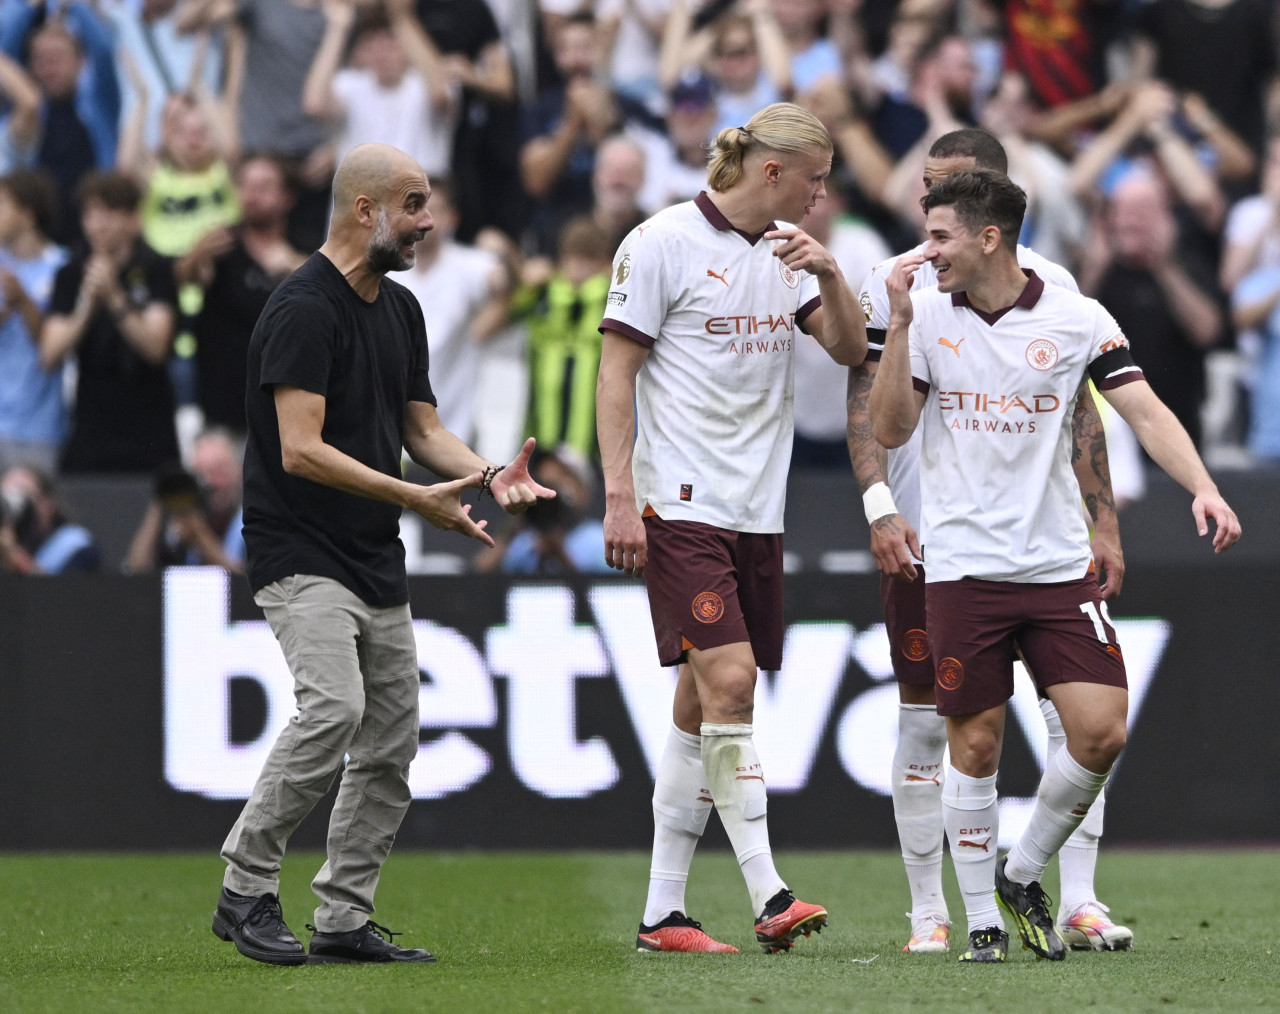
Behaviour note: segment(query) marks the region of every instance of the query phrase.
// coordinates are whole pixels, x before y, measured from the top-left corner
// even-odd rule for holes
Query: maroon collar
[[[712,227],[720,231],[733,230],[754,246],[766,232],[777,229],[776,223],[772,222],[761,232],[756,234],[750,234],[735,227],[723,214],[710,198],[705,191],[701,191],[694,199],[695,204],[702,213]]]
[[[1033,270],[1024,268],[1023,272],[1029,279],[1023,290],[1013,304],[990,313],[978,309],[972,306],[965,291],[951,293],[952,306],[969,308],[989,325],[993,325],[1004,315],[1015,307],[1029,309],[1035,306],[1044,291],[1045,283]]]

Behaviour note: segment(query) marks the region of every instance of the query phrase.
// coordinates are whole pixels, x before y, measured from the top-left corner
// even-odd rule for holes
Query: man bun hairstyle
[[[708,170],[708,184],[713,191],[723,192],[731,188],[742,178],[744,161],[748,151],[759,150],[785,154],[819,150],[832,151],[833,145],[830,136],[818,118],[798,105],[779,102],[760,109],[743,127],[730,127],[722,129],[715,138]]]
[[[1003,174],[1008,173],[1008,159],[1005,149],[996,137],[983,129],[968,127],[949,132],[939,137],[928,150],[928,157],[934,159],[957,158],[961,157],[974,159],[976,167],[995,170]]]
[[[1027,204],[1026,192],[1002,173],[992,169],[976,168],[955,172],[933,185],[920,202],[926,214],[935,207],[953,206],[958,219],[970,234],[976,235],[988,226],[995,226],[1001,231],[1001,244],[1015,251]]]

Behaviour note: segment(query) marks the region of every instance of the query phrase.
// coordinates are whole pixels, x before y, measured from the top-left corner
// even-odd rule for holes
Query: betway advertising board
[[[23,587],[0,583],[0,607],[15,600],[20,623],[0,629],[0,650],[25,671],[4,673],[29,692],[0,691],[21,731],[0,756],[32,771],[30,784],[11,777],[0,794],[20,820],[0,830],[0,847],[216,847],[250,790],[276,734],[294,712],[293,684],[276,641],[242,581],[212,567],[169,569],[159,585],[128,579],[72,583],[61,596],[24,602]],[[421,679],[419,752],[409,772],[413,804],[397,842],[400,847],[648,847],[652,779],[669,726],[675,670],[658,666],[643,585],[625,578],[517,583],[498,577],[411,578],[411,594]],[[1250,625],[1249,610],[1262,608],[1263,590],[1239,595],[1240,570],[1233,572],[1233,602],[1200,579],[1182,596],[1170,574],[1149,582],[1131,574],[1123,597],[1110,608],[1130,677],[1130,744],[1113,778],[1107,814],[1109,840],[1256,840],[1280,836],[1275,808],[1252,808],[1231,772],[1234,753],[1258,770],[1280,774],[1280,755],[1258,712],[1227,703],[1228,688],[1265,690],[1268,624]],[[895,843],[888,779],[896,734],[897,700],[874,576],[814,574],[788,578],[788,615],[783,666],[759,677],[753,726],[770,794],[771,835],[777,847],[892,847]],[[1044,726],[1029,678],[1017,676],[1000,780],[1002,841],[1015,839],[1026,821],[1044,758]],[[59,638],[40,633],[36,613],[47,607],[93,614],[92,631],[114,610],[136,636],[114,630],[97,651],[65,621]],[[44,730],[79,760],[46,771],[20,745]],[[303,847],[323,841],[324,801],[294,839]],[[1237,805],[1223,805],[1228,785]],[[109,751],[81,748],[108,741]]]

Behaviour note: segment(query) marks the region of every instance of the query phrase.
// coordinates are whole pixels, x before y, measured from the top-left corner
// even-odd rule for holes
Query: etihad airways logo
[[[784,330],[789,332],[794,330],[794,313],[782,313],[763,317],[748,315],[717,317],[708,319],[704,326],[707,333],[717,335],[743,335],[770,334],[779,330]]]
[[[939,392],[939,407],[944,414],[953,413],[947,424],[951,430],[1007,434],[1032,434],[1036,432],[1037,420],[1022,417],[1057,412],[1062,402],[1056,395],[1046,393],[1023,395],[1015,394],[997,395],[980,392]]]

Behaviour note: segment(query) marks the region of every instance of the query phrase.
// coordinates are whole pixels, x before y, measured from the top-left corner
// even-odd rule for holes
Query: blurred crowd
[[[978,125],[999,137],[1030,203],[1021,241],[1068,268],[1118,318],[1151,385],[1191,432],[1212,467],[1280,461],[1280,99],[1277,83],[1277,3],[1260,0],[0,0],[0,487],[0,569],[91,569],[82,529],[41,560],[35,525],[77,528],[58,504],[58,479],[76,474],[149,475],[157,492],[125,563],[133,570],[192,560],[236,568],[238,453],[244,430],[245,353],[253,325],[272,289],[323,242],[334,165],[354,144],[381,140],[411,153],[431,175],[436,228],[421,243],[415,268],[396,277],[421,299],[429,333],[432,380],[445,424],[490,460],[509,460],[528,434],[582,485],[573,517],[546,519],[506,534],[525,569],[571,571],[590,556],[544,528],[580,524],[589,511],[595,462],[594,387],[612,254],[630,228],[704,188],[707,142],[768,103],[787,98],[818,114],[837,144],[828,196],[802,224],[833,251],[855,291],[872,264],[921,241],[924,151],[939,134]],[[796,467],[847,468],[843,373],[803,343],[797,347]],[[1131,485],[1117,494],[1141,496],[1141,463],[1135,451]],[[223,490],[206,476],[216,457]],[[26,517],[25,548],[14,523]]]

